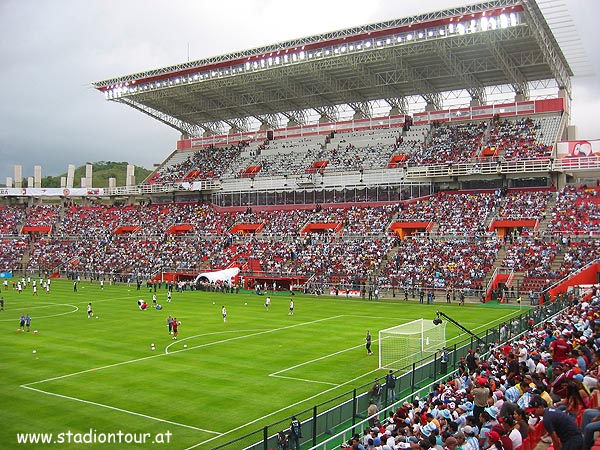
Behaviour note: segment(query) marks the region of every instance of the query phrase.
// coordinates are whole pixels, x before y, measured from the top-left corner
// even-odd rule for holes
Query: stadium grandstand
[[[94,187],[92,166],[77,188],[71,166],[61,189],[42,188],[40,166],[26,188],[19,183],[20,166],[4,190],[3,245],[12,250],[4,253],[3,270],[101,274],[130,278],[174,277],[191,280],[197,273],[238,266],[247,286],[279,279],[283,286],[323,291],[341,287],[354,293],[378,284],[386,294],[405,288],[469,289],[469,295],[491,299],[498,285],[520,292],[522,285],[539,292],[568,272],[554,243],[569,236],[571,246],[597,233],[598,142],[576,140],[574,125],[569,122],[572,70],[535,1],[493,1],[356,27],[115,78],[93,83],[107,100],[130,106],[182,132],[180,141],[148,178],[137,183],[131,166],[124,186]],[[544,263],[514,257],[499,244],[507,241],[522,248],[541,245],[549,251]],[[420,252],[431,253],[432,247],[446,256],[419,275]],[[126,257],[129,241],[144,239],[144,260]],[[337,259],[341,262],[323,265],[322,258]],[[22,244],[24,237],[34,238],[28,248]],[[74,245],[84,235],[86,243]]]
[[[275,283],[283,289],[360,297],[377,288],[382,296],[418,295],[421,289],[464,294],[472,301],[505,300],[530,295],[549,300],[573,285],[596,283],[600,256],[600,141],[580,141],[570,120],[571,80],[574,74],[538,4],[532,0],[496,0],[350,28],[95,82],[94,87],[109,101],[129,106],[181,132],[181,137],[148,179],[138,181],[130,168],[125,186],[94,187],[92,166],[78,187],[71,167],[60,189],[43,188],[40,168],[25,188],[20,181],[20,166],[0,194],[0,272],[73,277],[183,281],[192,283],[199,274],[239,267],[238,282],[248,289]]]

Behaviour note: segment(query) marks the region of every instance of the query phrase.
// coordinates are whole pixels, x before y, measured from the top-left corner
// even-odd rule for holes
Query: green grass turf
[[[166,303],[166,290],[158,290],[158,299],[164,310],[139,311],[136,301],[141,297],[151,304],[151,293],[124,285],[99,287],[84,280],[74,294],[71,281],[53,280],[50,295],[32,296],[30,287],[20,295],[11,289],[3,292],[6,302],[5,311],[0,313],[0,380],[0,448],[113,449],[132,448],[209,449],[370,382],[386,372],[377,369],[377,338],[379,330],[420,318],[433,319],[438,308],[477,334],[520,311],[513,305],[421,305],[413,301],[390,300],[370,301],[330,297],[295,295],[296,315],[288,316],[289,294],[273,294],[270,312],[265,311],[264,298],[251,292],[232,294],[196,292],[174,293],[172,303]],[[17,444],[17,433],[57,433],[85,433],[91,429],[104,433],[172,433],[169,444],[80,444],[31,445]],[[170,313],[182,322],[178,341],[173,341],[167,331],[166,318]],[[30,313],[32,320],[31,332],[16,333],[20,313]],[[366,329],[372,330],[374,356],[367,356],[364,346]],[[448,323],[447,338],[456,337],[461,330]],[[87,319],[87,302],[91,302],[98,319]],[[226,305],[228,312],[227,324],[221,318],[221,305]]]

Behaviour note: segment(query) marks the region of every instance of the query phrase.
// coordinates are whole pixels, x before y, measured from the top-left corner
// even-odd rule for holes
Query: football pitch
[[[475,333],[480,333],[520,312],[514,305],[426,305],[395,299],[373,301],[325,296],[294,295],[295,313],[289,316],[289,293],[275,293],[268,312],[263,297],[247,291],[236,294],[197,291],[175,292],[169,304],[165,288],[157,290],[157,299],[163,310],[139,310],[137,300],[141,298],[152,306],[152,293],[145,286],[107,285],[82,281],[74,293],[72,281],[52,280],[50,293],[33,296],[30,286],[20,294],[10,288],[2,291],[6,304],[0,315],[0,380],[0,449],[52,448],[59,449],[210,449],[240,436],[372,382],[375,377],[384,377],[386,372],[378,369],[378,331],[419,318],[434,319],[436,309],[444,312]],[[166,328],[169,314],[181,322],[178,339],[174,341]],[[17,332],[20,314],[31,315],[31,331]],[[367,329],[372,333],[374,355],[368,356],[363,343]],[[447,339],[457,338],[461,330],[448,323]],[[95,317],[88,319],[87,306],[91,301]],[[227,307],[227,321],[222,320],[221,307]],[[111,436],[121,443],[110,443]],[[33,445],[30,439],[41,440]]]

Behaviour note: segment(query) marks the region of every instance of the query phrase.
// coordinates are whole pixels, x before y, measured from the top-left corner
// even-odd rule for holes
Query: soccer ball
[[[35,350],[33,350],[32,353],[35,354],[38,352]]]
[[[185,345],[182,347],[187,348],[187,344],[183,344]]]
[[[247,306],[247,302],[245,302],[244,305]]]
[[[212,304],[215,305],[215,302],[213,300]]]
[[[35,334],[33,335],[36,335],[38,334],[38,331],[36,330],[35,329],[33,333]]]
[[[96,319],[99,319],[99,316],[96,316]]]
[[[181,321],[180,322],[179,320],[178,325],[181,325]]]

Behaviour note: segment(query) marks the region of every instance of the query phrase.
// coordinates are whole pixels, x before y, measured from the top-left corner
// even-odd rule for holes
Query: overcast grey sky
[[[225,0],[221,1],[165,0],[0,0],[0,85],[3,91],[0,106],[0,185],[13,173],[13,165],[22,164],[24,177],[32,176],[34,165],[42,165],[42,176],[64,174],[68,164],[82,165],[86,162],[105,161],[124,161],[149,168],[163,160],[174,148],[179,135],[175,130],[128,107],[105,100],[103,95],[91,88],[90,82],[185,62],[188,57],[192,60],[255,47],[289,39],[471,3],[463,0],[425,0],[417,1],[381,0],[306,0],[302,2],[275,0]],[[600,109],[600,58],[594,38],[600,17],[600,2],[592,0],[567,0],[566,3],[595,75],[573,80],[573,123],[578,124],[580,138],[600,138],[597,116]]]

